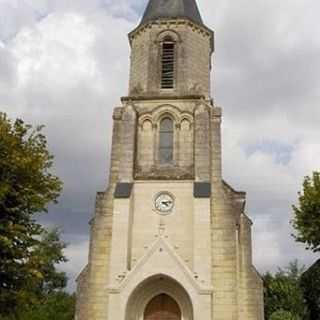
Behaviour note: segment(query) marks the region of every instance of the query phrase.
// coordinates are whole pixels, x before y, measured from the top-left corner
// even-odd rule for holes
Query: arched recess
[[[176,106],[168,104],[163,104],[165,105],[160,105],[153,110],[152,114],[152,118],[154,123],[159,123],[160,120],[167,115],[171,116],[174,120],[176,124],[179,124],[181,120],[181,110]]]
[[[157,36],[157,42],[159,43],[163,42],[166,38],[170,37],[171,38],[176,42],[182,42],[181,37],[176,31],[169,29],[168,29],[161,31]]]
[[[153,163],[153,157],[154,157],[152,148],[150,148],[154,143],[154,136],[152,119],[149,117],[144,117],[144,119],[139,121],[138,133],[137,154],[137,163],[140,168],[143,168],[148,170],[152,167]]]
[[[189,295],[182,285],[172,278],[165,275],[157,275],[147,279],[140,284],[136,288],[129,297],[126,309],[126,320],[144,320],[144,316],[146,308],[152,299],[162,294],[168,295],[170,297],[177,303],[181,311],[181,320],[193,320],[193,308],[191,300]]]
[[[179,164],[181,167],[188,168],[192,166],[193,165],[194,155],[194,145],[193,141],[194,139],[193,124],[189,117],[183,117],[180,124],[179,144],[180,150],[183,150],[183,152],[180,152],[179,160]]]

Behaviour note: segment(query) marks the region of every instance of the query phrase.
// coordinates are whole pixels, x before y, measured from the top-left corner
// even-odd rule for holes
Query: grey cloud
[[[211,23],[216,31],[216,59],[215,90],[217,100],[235,115],[246,116],[249,112],[254,115],[262,114],[270,111],[270,109],[279,108],[290,111],[300,109],[302,101],[314,100],[319,82],[318,73],[320,69],[319,55],[320,47],[316,31],[319,27],[318,19],[315,13],[320,8],[319,4],[312,3],[313,8],[308,10],[305,15],[305,3],[299,2],[284,2],[286,6],[274,2],[256,1],[254,5],[248,1],[244,0],[236,3],[227,2],[223,19],[213,19]],[[309,12],[313,10],[313,15]]]
[[[36,25],[40,21],[44,19],[49,15],[53,13],[65,13],[70,12],[82,14],[86,16],[103,11],[107,14],[133,21],[138,18],[138,11],[144,7],[145,0],[138,4],[134,1],[122,0],[115,1],[109,0],[72,0],[68,1],[54,0],[27,0],[23,1],[17,0],[3,0],[0,4],[0,40],[8,42],[15,37],[16,34],[21,31],[22,28]]]

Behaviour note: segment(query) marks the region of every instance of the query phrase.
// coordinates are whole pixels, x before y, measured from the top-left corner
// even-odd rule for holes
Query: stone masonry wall
[[[79,282],[77,291],[80,298],[76,306],[76,320],[106,320],[106,314],[108,302],[108,296],[103,283],[108,283],[108,276],[110,249],[112,234],[113,197],[115,184],[118,179],[121,147],[120,141],[121,129],[121,109],[117,108],[114,111],[114,118],[112,145],[110,173],[109,178],[109,186],[106,192],[97,194],[95,214],[94,218],[91,224],[89,255],[89,262],[86,274]]]
[[[195,177],[196,181],[206,182],[210,182],[210,157],[211,159],[210,150],[210,136],[208,133],[210,130],[210,107],[202,103],[196,107],[194,114],[195,114],[195,142],[194,147],[195,169]]]
[[[263,320],[263,285],[260,277],[252,264],[251,222],[242,212],[245,199],[245,194],[237,192],[233,190],[223,182],[222,178],[221,155],[221,110],[218,108],[213,108],[211,115],[211,178],[213,191],[211,200],[212,228],[212,271],[213,281],[212,281],[214,293],[213,298],[213,314],[212,319],[217,320]]]
[[[213,314],[212,319],[217,320],[238,320],[237,280],[236,221],[232,206],[232,202],[223,185],[221,169],[221,138],[220,134],[221,128],[221,109],[213,109],[211,116],[211,167],[212,197],[211,201],[212,231],[212,239],[211,246],[212,254],[212,271],[214,295],[213,296]]]
[[[252,223],[248,217],[244,214],[241,214],[240,221],[239,239],[240,245],[239,247],[240,251],[239,257],[240,275],[240,284],[239,282],[241,302],[239,320],[264,320],[264,307],[263,286],[263,282],[260,276],[252,264],[252,248],[251,229]]]

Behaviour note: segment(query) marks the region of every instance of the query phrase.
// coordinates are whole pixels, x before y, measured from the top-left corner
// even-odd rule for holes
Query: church
[[[121,105],[113,110],[113,131],[109,180],[106,190],[97,194],[95,216],[91,223],[91,233],[88,264],[77,279],[76,320],[263,320],[263,283],[252,263],[251,221],[245,213],[246,194],[233,189],[222,177],[221,140],[222,110],[215,103],[211,93],[212,86],[210,82],[214,49],[214,32],[204,24],[195,0],[149,0],[141,22],[129,35],[131,54],[129,89],[128,95],[121,98]]]

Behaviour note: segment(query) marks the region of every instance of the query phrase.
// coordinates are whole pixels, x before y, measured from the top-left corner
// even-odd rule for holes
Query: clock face
[[[171,212],[174,206],[174,201],[173,196],[166,192],[161,192],[163,193],[158,194],[155,199],[155,207],[159,212],[163,214],[167,214]]]

